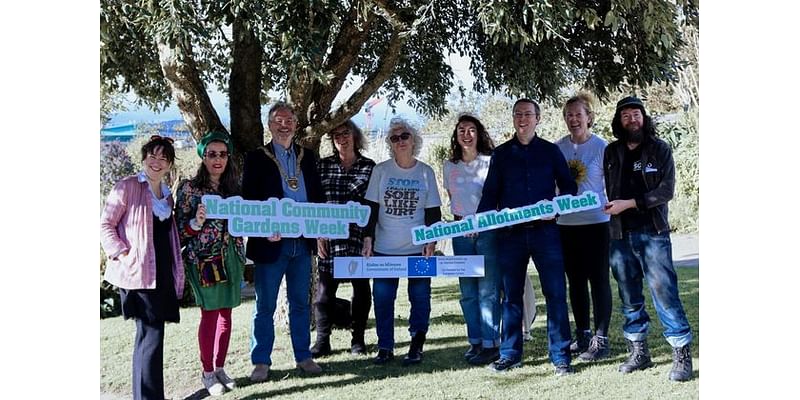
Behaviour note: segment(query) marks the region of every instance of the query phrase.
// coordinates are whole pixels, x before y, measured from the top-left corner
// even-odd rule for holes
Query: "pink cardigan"
[[[152,224],[153,213],[152,196],[147,182],[139,182],[138,177],[134,175],[121,179],[109,194],[101,218],[100,228],[101,234],[101,244],[108,258],[103,279],[116,286],[125,289],[154,289],[156,285],[156,271]],[[172,224],[170,235],[173,259],[173,272],[177,297],[182,298],[184,283],[184,269],[180,251],[178,234],[173,215],[170,217]],[[174,207],[174,200],[169,193],[168,203]],[[127,256],[120,255],[127,251],[129,252]]]

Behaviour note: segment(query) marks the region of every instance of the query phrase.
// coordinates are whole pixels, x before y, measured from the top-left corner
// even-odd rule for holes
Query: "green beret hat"
[[[217,141],[225,144],[227,148],[228,154],[232,153],[232,146],[231,142],[230,137],[227,133],[216,131],[210,131],[203,136],[199,142],[197,146],[197,152],[200,158],[203,158],[205,151],[205,149],[209,143]]]

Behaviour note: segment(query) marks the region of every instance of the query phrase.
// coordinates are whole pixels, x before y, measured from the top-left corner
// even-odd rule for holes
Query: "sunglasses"
[[[403,141],[408,140],[411,136],[412,135],[408,132],[404,132],[399,135],[393,135],[389,137],[391,142],[393,143],[397,143],[402,140]]]
[[[165,140],[169,142],[170,144],[174,144],[174,139],[168,137],[157,135],[152,135],[149,140],[150,141],[161,140]]]
[[[214,151],[208,151],[206,152],[205,153],[205,157],[209,159],[214,159],[216,158],[227,159],[229,155],[230,154],[226,151],[222,151],[218,152]]]

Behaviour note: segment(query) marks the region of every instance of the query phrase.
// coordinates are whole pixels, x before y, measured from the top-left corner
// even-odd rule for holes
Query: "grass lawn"
[[[649,343],[655,367],[626,375],[619,373],[616,368],[628,355],[621,333],[622,320],[615,281],[611,278],[614,307],[611,324],[611,358],[595,363],[575,361],[573,365],[577,374],[557,378],[547,357],[545,303],[533,268],[538,314],[533,331],[534,341],[525,343],[523,367],[504,374],[497,374],[483,367],[473,367],[462,360],[467,346],[465,326],[459,304],[458,280],[451,278],[433,279],[431,324],[425,345],[423,363],[413,367],[402,367],[401,360],[409,346],[407,318],[409,309],[405,282],[401,280],[396,307],[395,336],[396,342],[395,361],[387,366],[374,366],[371,362],[377,339],[371,313],[366,336],[371,358],[349,355],[349,332],[334,329],[332,337],[334,356],[318,360],[325,372],[319,376],[304,376],[295,369],[289,337],[285,332],[277,332],[269,381],[259,384],[250,384],[249,337],[254,299],[247,300],[233,312],[233,332],[225,369],[237,382],[238,388],[219,398],[226,399],[258,399],[269,398],[304,399],[371,399],[404,398],[449,399],[520,399],[537,398],[575,399],[604,398],[637,399],[690,399],[699,397],[699,269],[694,267],[679,267],[678,272],[681,298],[694,333],[693,352],[695,379],[684,383],[670,382],[667,377],[672,364],[671,349],[662,336],[662,329],[647,293],[647,310],[652,319]],[[167,324],[165,350],[166,397],[181,399],[200,399],[208,396],[200,381],[201,370],[197,342],[198,308],[181,309],[181,324]],[[104,399],[130,398],[131,355],[135,324],[118,317],[100,321],[100,391]],[[343,284],[338,297],[350,298],[350,286]]]

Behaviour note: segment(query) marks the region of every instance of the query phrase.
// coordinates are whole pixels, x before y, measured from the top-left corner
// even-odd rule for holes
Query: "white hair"
[[[390,122],[385,139],[390,154],[394,159],[394,152],[392,148],[391,137],[392,136],[391,132],[396,129],[401,129],[411,134],[414,142],[412,154],[415,159],[419,154],[423,144],[423,140],[416,128],[403,118],[395,117]]]

